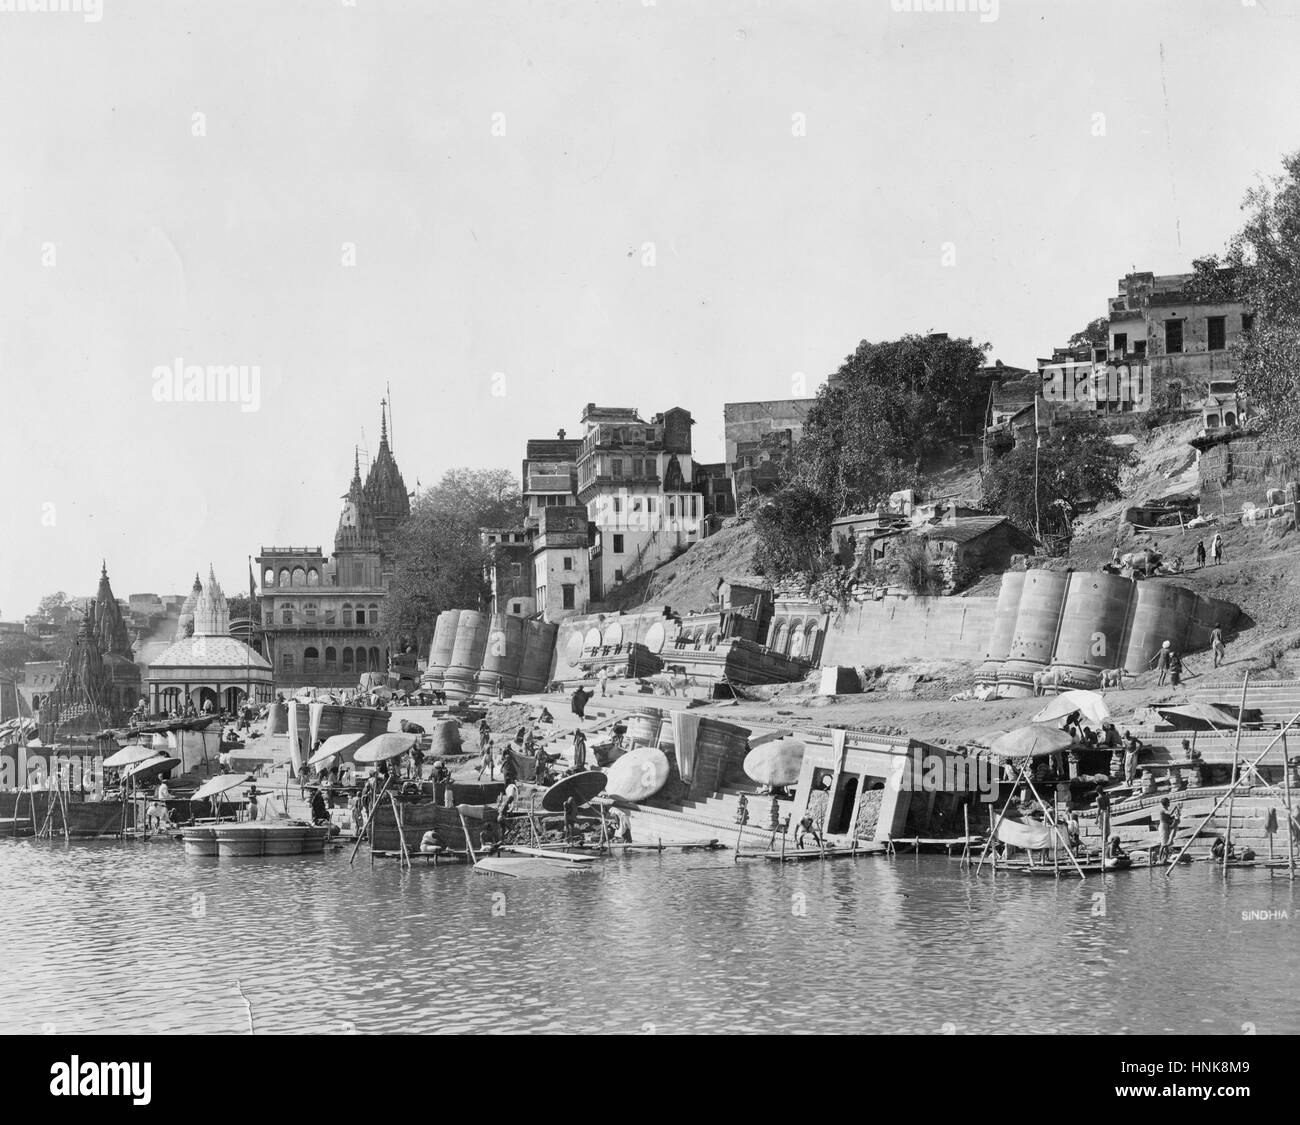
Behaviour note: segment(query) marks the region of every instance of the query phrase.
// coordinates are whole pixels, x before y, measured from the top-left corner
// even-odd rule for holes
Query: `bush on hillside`
[[[983,474],[983,500],[993,510],[1006,515],[1022,529],[1032,534],[1068,536],[1071,529],[1071,515],[1082,505],[1116,499],[1121,495],[1120,473],[1134,458],[1130,451],[1111,442],[1096,420],[1082,417],[1071,421],[1041,438],[1041,446],[1036,450],[1031,442],[1019,445],[993,463]]]
[[[802,574],[813,582],[830,563],[829,537],[833,513],[830,505],[822,494],[799,482],[791,482],[753,508],[753,523],[758,539],[755,555],[755,564],[760,573],[776,581]]]

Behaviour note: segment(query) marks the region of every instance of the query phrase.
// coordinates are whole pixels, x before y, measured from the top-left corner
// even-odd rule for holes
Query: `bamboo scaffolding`
[[[1168,863],[1165,875],[1167,879],[1191,844],[1232,794],[1242,779],[1238,778],[1232,782],[1228,791],[1223,794],[1188,839],[1176,857]],[[1300,720],[1299,711],[1284,726],[1264,750],[1247,766],[1252,772],[1256,764],[1261,761],[1277,743],[1285,737],[1286,732]],[[1300,829],[1300,825],[1288,805],[1287,811],[1288,833],[1293,824]],[[1261,778],[1261,782],[1276,796],[1282,796],[1273,786]]]
[[[1233,797],[1238,779],[1239,760],[1244,712],[1250,673],[1248,671],[1244,674],[1233,753],[1232,768],[1230,776],[1231,785],[1229,795],[1225,841],[1222,869],[1226,871],[1228,857],[1231,853],[1231,841]]]

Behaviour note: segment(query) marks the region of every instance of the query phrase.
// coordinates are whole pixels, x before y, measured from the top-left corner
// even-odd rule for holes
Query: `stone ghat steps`
[[[708,798],[679,802],[646,804],[642,807],[646,813],[682,818],[693,823],[714,826],[720,834],[728,830],[734,832],[740,828],[736,818],[739,807],[739,798],[744,789],[727,788],[716,792]],[[760,832],[765,839],[770,833],[770,797],[760,797],[747,793],[749,817],[745,830],[746,836]],[[792,800],[778,801],[779,814],[782,819],[793,813],[794,804]]]
[[[1145,756],[1139,760],[1139,767],[1147,761],[1157,764],[1183,760],[1182,742],[1184,738],[1192,742],[1205,764],[1218,765],[1231,764],[1237,742],[1235,730],[1226,730],[1222,734],[1205,731],[1192,732],[1188,731],[1160,732],[1140,735],[1146,749]],[[1243,732],[1240,742],[1240,758],[1245,761],[1253,761],[1263,753],[1268,753],[1260,762],[1261,767],[1281,767],[1285,743],[1277,737],[1280,731]],[[1300,756],[1300,726],[1286,733],[1285,752],[1290,761]]]
[[[1300,712],[1300,681],[1252,681],[1248,686],[1246,698],[1246,708],[1261,710],[1265,722],[1283,724]],[[1189,687],[1187,691],[1188,701],[1237,706],[1241,703],[1241,681]],[[1300,742],[1300,730],[1296,738]]]
[[[1215,838],[1226,834],[1231,819],[1231,835],[1235,844],[1252,847],[1259,855],[1267,854],[1269,835],[1265,830],[1270,810],[1276,810],[1279,829],[1273,838],[1273,847],[1280,855],[1286,852],[1285,811],[1281,803],[1265,791],[1251,790],[1232,798],[1230,814],[1227,802],[1201,826],[1225,790],[1191,790],[1171,796],[1171,807],[1181,807],[1181,821],[1176,837],[1179,847],[1196,832],[1197,837],[1191,848],[1193,855],[1209,851]],[[1111,835],[1119,835],[1127,846],[1153,846],[1159,842],[1158,827],[1159,797],[1147,797],[1134,806],[1129,801],[1111,811]],[[1101,844],[1100,827],[1095,810],[1080,814],[1080,833],[1085,842],[1096,848]],[[1292,826],[1297,840],[1297,852],[1300,853],[1300,830]],[[1293,810],[1300,816],[1299,799]]]

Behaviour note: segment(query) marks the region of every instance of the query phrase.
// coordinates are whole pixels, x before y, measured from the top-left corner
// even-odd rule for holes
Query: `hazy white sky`
[[[810,392],[862,340],[939,329],[993,343],[992,357],[1026,365],[1103,311],[1117,278],[1133,268],[1174,273],[1231,235],[1245,189],[1300,144],[1300,2],[1280,0],[1002,0],[992,21],[973,13],[895,12],[902,0],[426,2],[104,0],[98,23],[75,13],[3,12],[21,0],[0,0],[0,470],[0,618],[21,618],[45,592],[92,593],[103,555],[118,594],[182,592],[211,559],[228,591],[246,584],[245,558],[264,544],[321,544],[328,553],[356,442],[378,443],[379,399],[392,384],[397,459],[411,487],[457,465],[518,467],[526,438],[576,429],[584,402],[692,410],[699,457],[721,460],[723,402],[790,395],[800,371]],[[260,406],[154,401],[155,367],[183,363],[259,365]]]

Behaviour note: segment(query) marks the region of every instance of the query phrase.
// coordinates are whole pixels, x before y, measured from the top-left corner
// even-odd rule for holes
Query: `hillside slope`
[[[1124,497],[1078,519],[1068,557],[1042,561],[1048,567],[1096,570],[1109,561],[1114,545],[1126,552],[1151,545],[1169,557],[1181,555],[1188,570],[1179,575],[1154,580],[1180,583],[1202,594],[1236,603],[1246,615],[1230,645],[1231,670],[1239,675],[1244,666],[1283,675],[1300,664],[1300,535],[1281,520],[1250,527],[1228,520],[1189,532],[1176,527],[1141,531],[1121,521],[1127,507],[1174,493],[1193,491],[1197,484],[1196,453],[1187,442],[1200,429],[1197,419],[1156,428],[1140,437],[1134,449],[1135,463],[1123,474]],[[679,614],[704,609],[712,602],[718,579],[753,574],[756,538],[750,522],[733,518],[716,534],[694,545],[674,560],[612,592],[605,603],[610,609],[632,610],[641,605],[668,604]],[[926,481],[927,495],[979,497],[979,470],[968,461]],[[1216,530],[1224,536],[1224,565],[1195,568],[1194,553],[1198,539],[1208,545]],[[988,574],[964,591],[967,596],[996,596],[1001,586],[1001,574]]]
[[[643,576],[639,576],[609,592],[602,603],[611,610],[630,611],[642,605],[669,605],[675,612],[684,613],[703,610],[713,601],[719,578],[753,575],[756,538],[750,521],[733,518],[714,534],[694,544],[676,558]]]

